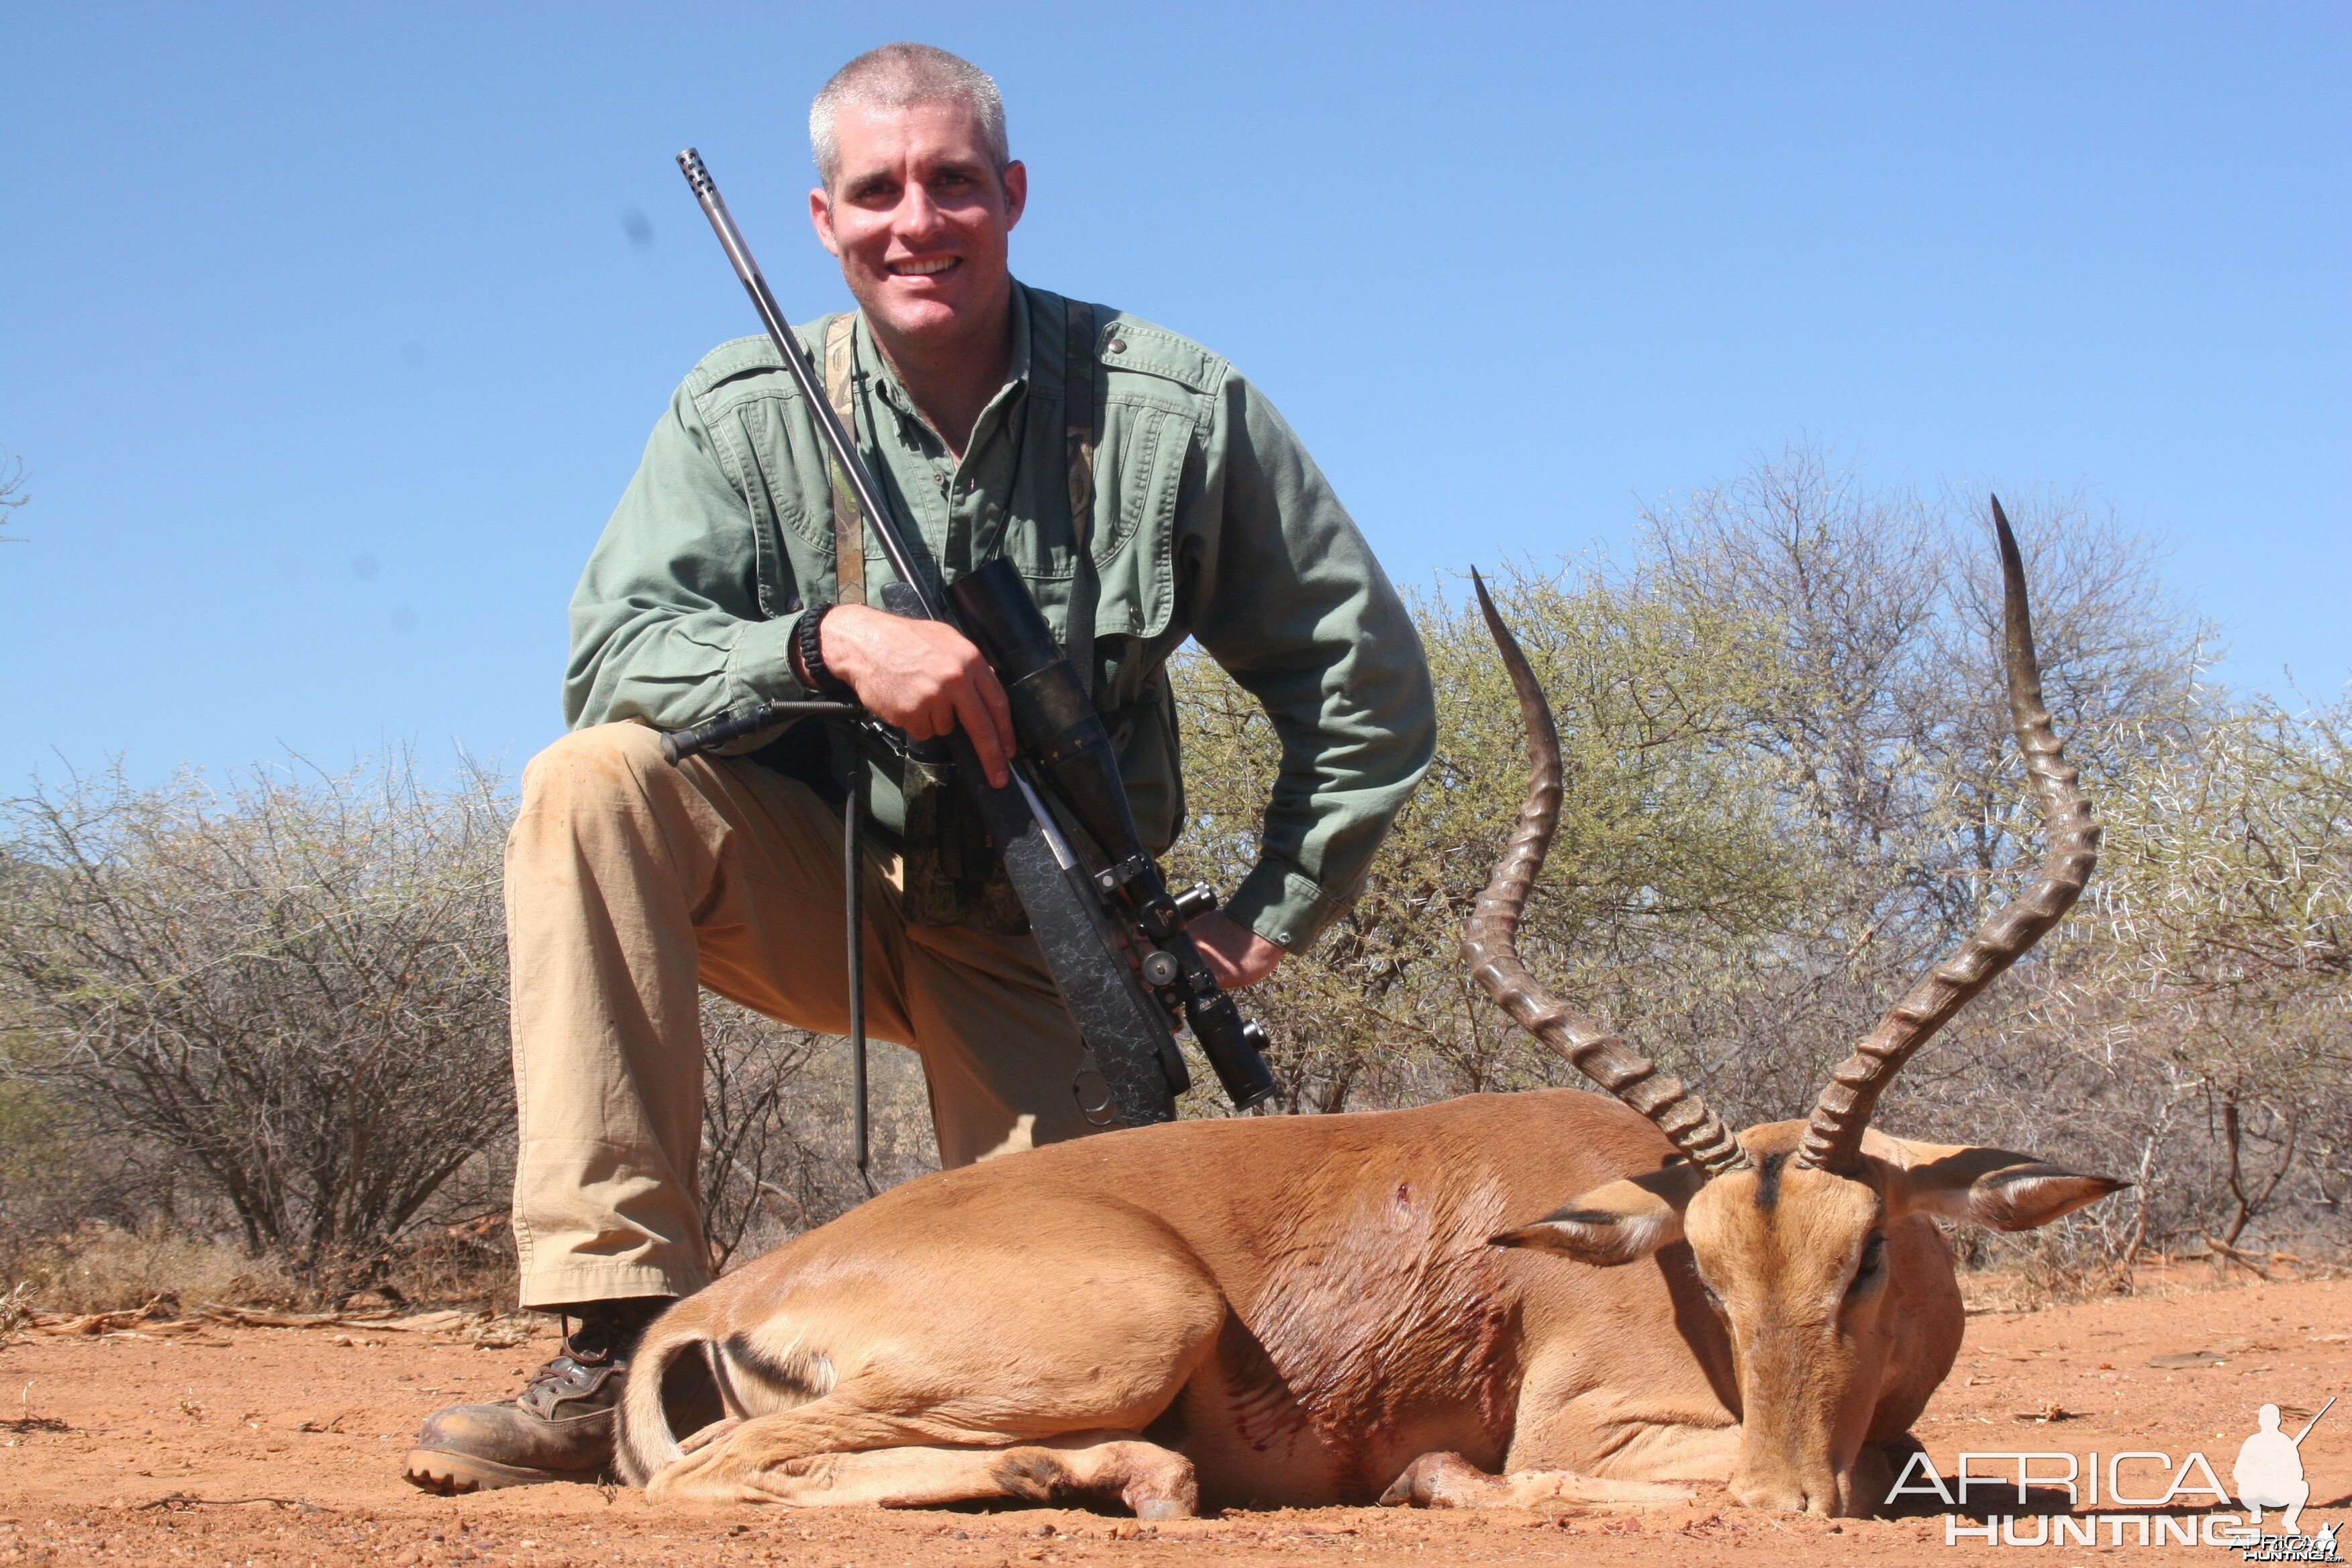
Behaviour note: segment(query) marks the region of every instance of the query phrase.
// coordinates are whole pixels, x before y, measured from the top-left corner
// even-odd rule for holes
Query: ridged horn
[[[1516,950],[1516,932],[1526,900],[1555,834],[1562,798],[1562,767],[1557,731],[1547,700],[1521,648],[1497,611],[1481,578],[1472,574],[1482,611],[1515,688],[1528,734],[1530,780],[1528,795],[1507,845],[1465,925],[1460,953],[1474,980],[1513,1020],[1606,1090],[1657,1125],[1679,1152],[1710,1178],[1749,1164],[1746,1152],[1697,1095],[1635,1054],[1592,1018],[1574,1011],[1549,994],[1528,971]]]
[[[1799,1163],[1838,1173],[1853,1169],[1878,1100],[1913,1054],[1991,981],[2030,949],[2062,919],[2083,891],[2096,863],[2100,831],[2075,768],[2065,761],[2042,696],[2021,556],[1997,495],[1990,501],[2003,574],[2005,660],[2013,729],[2042,805],[2047,847],[2039,878],[2028,892],[1987,920],[1965,943],[1922,979],[1835,1072],[1820,1098],[1798,1156]]]

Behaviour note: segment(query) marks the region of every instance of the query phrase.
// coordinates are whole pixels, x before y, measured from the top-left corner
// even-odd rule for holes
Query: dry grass
[[[457,1226],[432,1227],[397,1246],[382,1287],[375,1292],[389,1304],[510,1310],[518,1298],[519,1274],[507,1217],[502,1213]]]
[[[5,1260],[5,1275],[26,1307],[45,1311],[76,1313],[134,1310],[153,1302],[187,1310],[209,1302],[264,1306],[297,1305],[306,1294],[299,1283],[272,1263],[251,1258],[239,1247],[219,1241],[89,1225],[67,1237],[49,1238],[21,1247]]]
[[[2068,1268],[2063,1263],[2030,1258],[2010,1267],[1959,1271],[1958,1279],[1969,1313],[2023,1314],[2119,1297],[2174,1298],[2206,1294],[2253,1282],[2256,1278],[2252,1268],[2218,1267],[2214,1259],[2145,1253],[2126,1268],[2110,1265]],[[2265,1283],[2304,1283],[2342,1279],[2351,1271],[2341,1262],[2274,1251],[2262,1260],[2261,1280]]]
[[[154,1303],[175,1311],[194,1311],[208,1305],[314,1310],[354,1307],[511,1307],[517,1289],[515,1260],[502,1215],[461,1226],[429,1227],[395,1248],[373,1289],[352,1294],[349,1279],[306,1278],[274,1258],[256,1259],[232,1242],[165,1230],[134,1230],[92,1222],[64,1234],[0,1243],[0,1333],[30,1311],[78,1314],[136,1310]]]

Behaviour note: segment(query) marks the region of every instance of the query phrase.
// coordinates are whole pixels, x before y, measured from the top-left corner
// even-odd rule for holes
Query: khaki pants
[[[574,731],[531,762],[505,858],[520,1131],[514,1222],[525,1307],[693,1291],[709,1281],[697,1202],[703,1088],[698,990],[708,988],[792,1026],[838,1034],[847,1029],[841,825],[805,785],[747,762],[699,758],[674,767],[662,758],[656,731],[625,722]],[[1087,1132],[1070,1089],[1083,1047],[1033,941],[970,927],[908,927],[890,879],[870,864],[866,873],[867,1021],[874,1037],[913,1046],[922,1057],[941,1158],[950,1166]]]

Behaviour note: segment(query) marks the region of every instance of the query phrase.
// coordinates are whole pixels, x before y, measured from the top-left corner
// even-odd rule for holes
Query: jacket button
[[[1108,352],[1113,354],[1124,354],[1127,346],[1123,340],[1114,339],[1108,344]]]

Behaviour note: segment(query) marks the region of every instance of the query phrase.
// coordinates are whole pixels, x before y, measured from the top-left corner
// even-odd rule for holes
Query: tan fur
[[[624,1470],[659,1499],[922,1505],[984,1497],[1118,1502],[1167,1518],[1199,1506],[1308,1506],[1375,1501],[1424,1456],[1453,1456],[1401,1500],[1467,1502],[1609,1495],[1607,1483],[1731,1480],[1745,1501],[1829,1512],[1867,1509],[1855,1480],[1878,1468],[1868,1445],[1901,1436],[1953,1362],[1962,1319],[1948,1252],[1921,1205],[2007,1166],[1873,1135],[1867,1180],[1786,1168],[1774,1210],[1759,1208],[1754,1172],[1693,1187],[1660,1175],[1673,1152],[1652,1124],[1610,1100],[1555,1089],[1367,1115],[1181,1122],[1058,1145],[910,1182],[735,1273],[667,1313],[647,1334],[622,1414]],[[1489,1238],[1606,1189],[1626,1199],[1655,1240],[1632,1260],[1609,1268]],[[711,1358],[730,1420],[681,1446],[667,1430],[656,1392],[673,1358]],[[1874,1226],[1887,1236],[1888,1281],[1866,1312],[1838,1310],[1853,1254]],[[1793,1147],[1801,1123],[1748,1132],[1758,1155]],[[1725,1304],[1708,1306],[1693,1253]],[[1465,1473],[1505,1475],[1490,1489],[1465,1484]]]
[[[1661,1507],[1691,1500],[1689,1489],[1654,1483],[1602,1479],[1564,1471],[1533,1472],[1498,1477],[1487,1475],[1454,1453],[1427,1453],[1412,1462],[1379,1499],[1382,1505],[1440,1508],[1509,1507],[1524,1509],[1567,1506]]]

